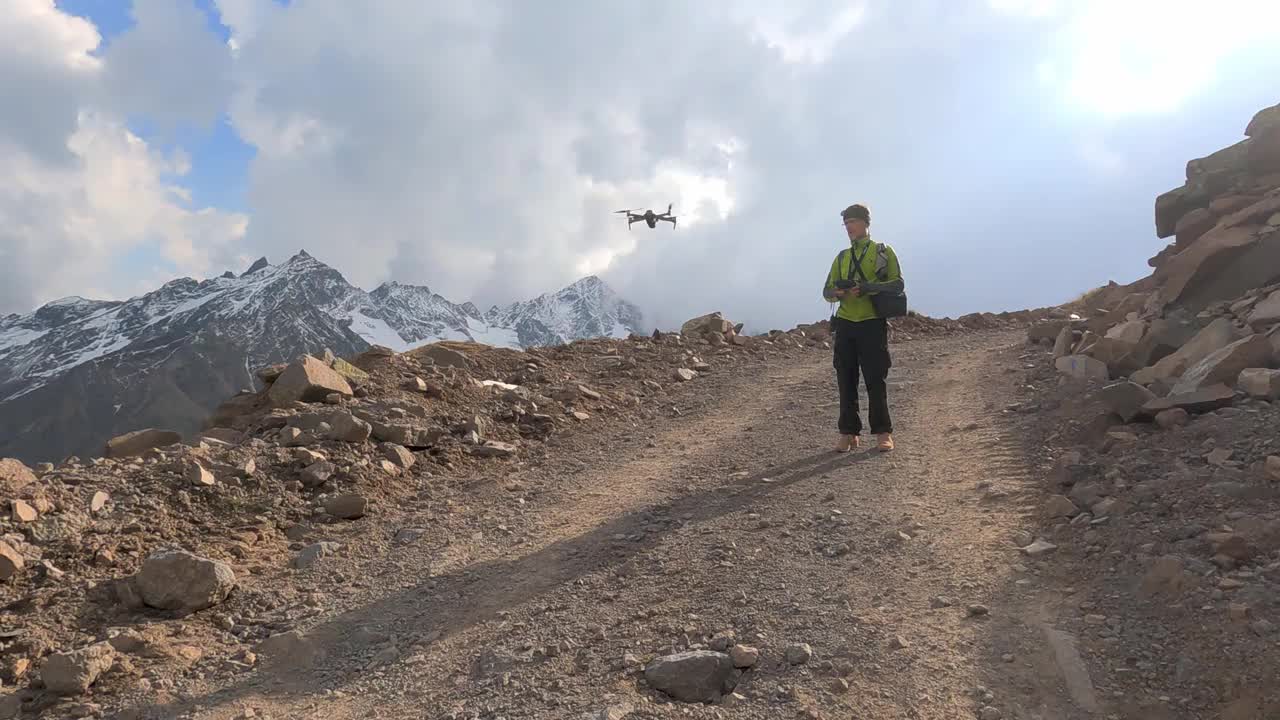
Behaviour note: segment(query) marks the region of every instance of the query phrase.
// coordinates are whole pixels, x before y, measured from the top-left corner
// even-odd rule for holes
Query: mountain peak
[[[270,264],[265,256],[262,256],[247,269],[243,275],[244,276],[252,274],[270,266]]]
[[[625,337],[631,332],[644,335],[638,310],[605,289],[599,279],[588,275],[568,289],[483,314],[471,303],[458,305],[422,286],[389,282],[370,294],[348,283],[337,271],[302,251],[282,265],[272,266],[264,256],[237,279],[175,279],[148,293],[125,301],[95,301],[73,296],[56,301],[28,316],[0,318],[0,456],[14,455],[38,461],[94,451],[110,436],[158,422],[181,432],[196,430],[221,399],[222,390],[256,382],[250,370],[328,348],[340,355],[352,355],[376,343],[401,351],[439,340],[460,340],[511,348],[554,345],[591,337]],[[110,423],[88,426],[83,417],[111,418]]]
[[[396,281],[386,281],[381,284],[370,293],[370,295],[379,298],[388,298],[393,296],[412,295],[421,295],[429,298],[434,294],[427,286],[423,285],[403,284]]]
[[[569,287],[574,288],[594,287],[599,286],[605,286],[606,284],[599,276],[592,274],[583,277],[571,284]]]
[[[645,323],[639,308],[617,296],[602,279],[595,275],[587,275],[558,291],[545,293],[532,300],[514,303],[504,307],[492,307],[484,318],[493,325],[516,328],[522,346],[544,346],[570,342],[575,339],[604,336],[622,338],[633,332],[644,335]]]

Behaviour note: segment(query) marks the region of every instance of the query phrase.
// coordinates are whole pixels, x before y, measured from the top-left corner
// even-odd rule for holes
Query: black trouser
[[[869,412],[870,429],[873,434],[889,433],[893,432],[887,399],[886,377],[892,364],[888,346],[888,326],[885,318],[854,322],[837,317],[832,319],[833,343],[833,363],[836,373],[840,397],[839,432],[843,434],[860,435],[864,426],[860,416],[858,386],[860,370],[866,385],[870,407]]]

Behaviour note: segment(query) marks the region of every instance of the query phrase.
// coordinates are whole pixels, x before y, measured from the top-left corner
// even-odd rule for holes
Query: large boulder
[[[194,612],[214,606],[225,600],[236,586],[236,577],[230,566],[223,562],[202,557],[180,550],[169,550],[150,555],[133,581],[145,605],[158,609],[185,612]]]
[[[104,450],[104,457],[111,458],[120,458],[140,455],[152,449],[174,445],[182,442],[182,435],[177,432],[150,428],[136,431],[115,437],[108,441]]]
[[[649,685],[677,700],[693,703],[719,701],[724,695],[732,692],[741,674],[736,668],[730,655],[708,650],[694,650],[657,658],[645,668],[644,675]]]
[[[1177,304],[1193,312],[1198,313],[1220,302],[1233,302],[1253,289],[1272,285],[1280,281],[1280,213],[1276,213],[1276,227],[1249,226],[1260,228],[1254,241],[1214,259],[1213,265],[1194,280],[1183,292]]]
[[[1280,324],[1280,290],[1276,290],[1254,307],[1248,319],[1250,326],[1260,331],[1272,325]]]
[[[1055,365],[1059,372],[1077,379],[1110,381],[1110,371],[1105,363],[1095,358],[1084,355],[1069,355],[1056,360]]]
[[[369,439],[372,433],[372,427],[370,423],[355,417],[349,411],[341,410],[328,415],[326,422],[330,425],[329,438],[338,441],[354,443],[360,443]]]
[[[1132,375],[1130,379],[1141,384],[1148,385],[1159,380],[1171,380],[1181,377],[1188,368],[1241,338],[1245,332],[1238,328],[1228,318],[1218,318],[1195,334],[1192,338],[1175,351],[1156,362],[1154,366],[1142,369]]]
[[[1186,164],[1185,173],[1188,182],[1206,190],[1210,196],[1218,196],[1222,190],[1235,184],[1236,180],[1248,173],[1248,157],[1251,140],[1245,139],[1204,157],[1191,160]]]
[[[1127,317],[1131,313],[1141,313],[1148,301],[1150,296],[1150,292],[1130,292],[1121,299],[1112,312],[1118,317]]]
[[[1053,351],[1054,360],[1071,354],[1076,342],[1075,331],[1069,326],[1064,326],[1055,340]]]
[[[1255,114],[1244,131],[1244,136],[1252,138],[1258,136],[1269,130],[1276,128],[1280,128],[1280,103],[1263,109]]]
[[[733,323],[724,318],[719,310],[711,313],[688,320],[681,327],[680,334],[687,336],[697,336],[715,334],[723,335],[733,330]]]
[[[1104,338],[1119,340],[1133,346],[1137,346],[1146,334],[1147,326],[1145,322],[1139,319],[1135,319],[1118,324],[1111,328],[1105,333]]]
[[[1255,195],[1243,195],[1233,194],[1219,197],[1214,199],[1209,205],[1209,209],[1214,215],[1219,217],[1230,214],[1247,207],[1257,202],[1260,198]]]
[[[413,352],[414,356],[430,360],[436,366],[446,367],[467,368],[471,359],[466,353],[450,347],[433,343],[417,349]]]
[[[1148,331],[1133,353],[1133,358],[1143,367],[1151,365],[1172,354],[1192,340],[1202,328],[1189,314],[1176,312],[1151,321]]]
[[[1176,237],[1175,246],[1179,249],[1184,249],[1190,246],[1197,240],[1214,227],[1217,222],[1217,217],[1207,208],[1198,208],[1189,212],[1178,221],[1175,230]]]
[[[1099,392],[1099,400],[1112,412],[1119,416],[1127,423],[1132,422],[1143,414],[1143,409],[1146,404],[1156,399],[1156,395],[1146,388],[1133,382],[1127,381],[1108,385]]]
[[[226,400],[217,407],[206,420],[204,424],[205,429],[216,427],[225,427],[234,428],[242,424],[245,418],[262,407],[263,402],[261,396],[253,392],[242,392]]]
[[[41,680],[45,688],[52,694],[70,696],[85,694],[96,680],[114,665],[116,652],[110,643],[103,641],[72,652],[53,654],[47,658],[41,671]]]
[[[11,458],[0,458],[0,493],[12,496],[25,487],[35,483],[37,479],[34,473],[21,461]]]
[[[4,541],[0,540],[0,582],[4,582],[23,570],[25,566],[25,559],[19,551]]]
[[[1226,216],[1219,222],[1226,227],[1233,227],[1268,224],[1268,220],[1276,213],[1280,211],[1280,191],[1273,191],[1260,199],[1256,202]]]
[[[331,365],[333,369],[348,380],[351,384],[360,385],[370,381],[370,375],[366,372],[346,361],[341,358],[335,358]]]
[[[283,406],[295,402],[319,402],[334,393],[350,397],[353,391],[347,379],[327,365],[321,360],[309,355],[305,355],[288,366],[267,391],[269,399],[277,406]]]
[[[1231,406],[1234,402],[1236,392],[1225,384],[1218,384],[1187,393],[1174,394],[1148,402],[1143,409],[1143,415],[1154,417],[1165,411],[1177,408],[1193,414],[1204,413]]]
[[[1218,273],[1223,265],[1229,262],[1233,254],[1239,253],[1257,241],[1259,227],[1254,225],[1219,226],[1207,233],[1196,243],[1171,258],[1155,272],[1161,284],[1161,298],[1167,303],[1176,303],[1189,291]],[[1257,285],[1241,282],[1234,293],[1226,297],[1232,298],[1238,297]]]
[[[1089,356],[1105,364],[1109,370],[1111,377],[1122,376],[1128,376],[1142,367],[1143,363],[1138,360],[1136,356],[1139,346],[1120,339],[1103,337],[1094,342],[1088,350],[1081,353]]]
[[[1251,368],[1266,368],[1273,364],[1273,351],[1270,341],[1265,335],[1254,334],[1233,343],[1215,352],[1188,369],[1173,387],[1172,394],[1183,394],[1221,383],[1232,383],[1236,381],[1243,370]]]
[[[443,429],[425,427],[414,424],[396,423],[383,423],[376,420],[371,420],[372,437],[381,442],[388,442],[414,449],[422,449],[434,447],[444,434]]]
[[[1280,124],[1276,124],[1272,121],[1264,121],[1255,131],[1248,149],[1248,162],[1251,170],[1256,176],[1280,171]]]
[[[1210,197],[1203,189],[1191,183],[1187,184],[1158,196],[1155,202],[1155,224],[1158,238],[1166,238],[1175,235],[1177,222],[1190,211],[1200,207],[1207,207]]]
[[[1237,386],[1251,396],[1274,401],[1280,398],[1280,370],[1263,368],[1248,368],[1241,372],[1238,379]]]

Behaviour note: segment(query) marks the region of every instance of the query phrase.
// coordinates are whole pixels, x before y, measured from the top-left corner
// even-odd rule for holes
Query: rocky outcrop
[[[21,461],[11,458],[0,458],[0,492],[10,496],[25,487],[35,483],[37,479],[34,473]]]
[[[1245,129],[1245,139],[1225,149],[1187,163],[1185,184],[1157,198],[1155,206],[1156,235],[1162,239],[1176,234],[1176,241],[1153,259],[1160,287],[1158,305],[1178,304],[1198,312],[1216,302],[1238,298],[1248,290],[1280,280],[1280,181],[1280,115],[1273,106],[1257,113]]]
[[[271,385],[268,394],[269,399],[279,407],[295,402],[315,402],[323,400],[331,394],[346,396],[353,396],[353,390],[345,377],[334,370],[321,360],[308,355],[290,364]]]
[[[1280,172],[1280,104],[1261,110],[1255,115],[1246,128],[1245,133],[1250,139],[1247,154],[1248,168],[1255,174],[1263,174]]]
[[[1272,395],[1273,369],[1280,366],[1280,175],[1269,163],[1273,146],[1280,138],[1280,105],[1260,111],[1247,126],[1245,139],[1219,151],[1187,162],[1184,185],[1155,199],[1156,236],[1177,237],[1161,254],[1152,275],[1126,288],[1111,288],[1085,296],[1089,304],[1076,321],[1033,327],[1027,339],[1044,344],[1053,332],[1055,362],[1060,373],[1078,379],[1124,379],[1099,389],[1099,401],[1126,422],[1164,418],[1163,426],[1179,426],[1170,412],[1203,413],[1232,405],[1237,390],[1258,398]]]

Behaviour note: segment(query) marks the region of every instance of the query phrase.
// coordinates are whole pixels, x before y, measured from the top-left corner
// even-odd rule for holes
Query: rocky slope
[[[1047,352],[1029,367],[1023,409],[1044,414],[1037,434],[1048,447],[1040,537],[1055,547],[1057,560],[1048,570],[1064,584],[1088,589],[1073,599],[1082,648],[1093,660],[1094,677],[1112,677],[1117,717],[1262,719],[1280,716],[1280,477],[1280,450],[1276,438],[1280,397],[1280,107],[1261,110],[1247,126],[1245,141],[1187,164],[1186,183],[1155,201],[1156,235],[1176,240],[1152,260],[1153,274],[1130,286],[1109,285],[1029,331],[1029,341],[1043,345]]]
[[[303,252],[276,267],[261,259],[239,277],[230,273],[201,282],[188,278],[176,280],[149,294],[124,302],[100,302],[74,298],[51,303],[30,314],[0,318],[0,453],[35,462],[98,453],[108,437],[141,427],[160,426],[184,432],[193,431],[216,404],[239,389],[254,386],[253,369],[327,349],[348,356],[377,344],[401,351],[435,340],[469,340],[506,348],[553,344],[594,336],[617,336],[648,331],[638,310],[612,293],[598,278],[588,277],[557,293],[482,314],[473,305],[453,303],[426,288],[388,283],[368,293],[349,284],[340,273]]]

